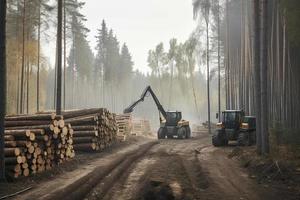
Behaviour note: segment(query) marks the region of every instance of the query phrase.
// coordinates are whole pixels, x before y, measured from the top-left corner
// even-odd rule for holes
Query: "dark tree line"
[[[7,99],[10,103],[7,107],[8,113],[31,113],[48,109],[55,109],[57,104],[56,100],[61,99],[61,105],[62,109],[68,109],[80,107],[87,106],[103,106],[113,109],[121,109],[120,103],[125,104],[131,99],[129,93],[125,98],[121,98],[121,93],[117,98],[113,95],[122,89],[126,89],[130,83],[133,73],[133,63],[127,44],[120,46],[116,34],[111,30],[106,30],[107,38],[106,47],[109,51],[100,56],[98,47],[95,56],[87,38],[88,30],[85,25],[86,18],[80,11],[86,3],[76,0],[63,0],[62,7],[58,8],[58,2],[46,0],[12,0],[7,3],[7,36],[6,41],[8,45],[7,52],[7,70],[8,92]],[[48,42],[56,40],[56,35],[50,33],[49,29],[56,29],[58,24],[57,13],[62,8],[61,28],[62,36],[62,49],[56,47],[55,67],[50,65],[44,50]],[[61,56],[62,58],[61,76],[57,70],[60,69],[57,58]],[[57,98],[57,88],[61,88],[61,98]],[[60,87],[57,82],[58,75],[62,77]],[[101,56],[105,56],[107,61],[98,60]],[[101,62],[106,62],[102,69],[100,66]],[[101,27],[101,20],[98,26]],[[112,85],[112,83],[117,83],[117,85]],[[92,92],[98,89],[98,92]],[[57,53],[61,50],[61,54]]]
[[[227,67],[229,72],[229,76],[236,76],[236,78],[228,79],[227,108],[244,108],[247,114],[257,115],[257,141],[258,152],[269,153],[269,139],[276,139],[275,145],[287,139],[296,141],[298,136],[293,134],[299,127],[297,121],[299,113],[299,109],[298,101],[294,101],[299,93],[297,88],[298,82],[297,75],[298,71],[296,70],[299,62],[297,56],[290,53],[299,48],[296,22],[299,21],[299,14],[295,12],[295,8],[299,8],[299,2],[293,0],[285,1],[277,0],[273,1],[259,0],[255,0],[251,2],[245,1],[235,1],[233,0],[228,3],[227,7],[237,6],[228,11],[232,16],[241,15],[239,23],[235,24],[233,18],[229,18],[227,26],[235,30],[238,26],[241,42],[236,48],[237,52],[241,52],[241,58],[231,56],[227,58],[231,63]],[[236,38],[229,39],[228,43],[232,45],[236,44]],[[231,53],[235,51],[233,47],[225,49]],[[284,130],[277,134],[273,130],[279,129]],[[297,37],[289,37],[290,33]]]
[[[299,143],[299,136],[297,133],[300,124],[296,122],[299,117],[299,104],[297,100],[299,94],[298,79],[299,71],[297,66],[299,66],[299,59],[296,53],[299,49],[299,12],[299,1],[291,0],[276,0],[272,1],[260,0],[247,1],[245,0],[233,0],[224,2],[225,13],[221,25],[221,40],[224,46],[226,101],[226,109],[244,109],[248,115],[256,115],[257,119],[257,128],[258,152],[269,153],[269,139],[273,147],[283,143],[292,144]]]
[[[272,144],[270,148],[285,143],[291,144],[300,142],[297,132],[299,125],[297,121],[300,112],[299,97],[299,79],[297,78],[299,74],[299,56],[296,55],[299,50],[299,38],[300,33],[299,28],[299,1],[295,0],[275,0],[271,1],[265,0],[232,0],[220,1],[220,5],[215,10],[213,5],[219,3],[218,1],[206,0],[193,0],[194,10],[200,13],[203,17],[210,12],[206,11],[210,9],[213,14],[209,20],[202,21],[199,17],[199,40],[205,40],[203,32],[208,30],[210,35],[208,40],[213,44],[215,39],[214,34],[217,34],[220,44],[218,51],[221,54],[219,59],[223,60],[224,67],[217,69],[222,77],[224,90],[226,91],[224,100],[226,105],[226,109],[242,109],[249,115],[256,115],[257,119],[257,145],[259,153],[269,153],[269,139]],[[210,51],[202,47],[199,52],[199,57],[203,60],[202,52],[208,52],[212,55],[215,53],[214,45],[209,45]],[[212,28],[207,28],[207,24],[205,21],[209,21]],[[213,63],[217,59],[213,58],[208,62]],[[213,73],[215,69],[211,69],[206,73]],[[216,29],[213,28],[217,24]]]
[[[40,84],[40,79],[44,77],[44,71],[47,63],[43,56],[41,49],[41,37],[49,37],[44,30],[49,28],[53,20],[49,17],[55,7],[49,4],[49,0],[30,0],[26,1],[20,0],[12,0],[7,2],[7,55],[8,75],[8,99],[11,104],[7,106],[7,110],[11,113],[23,113],[32,112],[32,110],[39,110],[39,103],[41,98],[41,94],[40,90],[43,89],[43,84]]]
[[[128,101],[130,101],[130,95],[128,89],[132,80],[133,72],[133,64],[132,57],[125,42],[121,47],[116,35],[114,34],[113,30],[108,28],[104,19],[101,24],[101,28],[98,30],[97,39],[96,53],[95,58],[95,63],[93,69],[95,80],[103,87],[97,88],[98,93],[101,98],[99,102],[101,106],[105,105],[110,104],[110,108],[115,111],[117,110],[121,110],[122,106],[125,106]],[[119,91],[128,91],[128,94]]]

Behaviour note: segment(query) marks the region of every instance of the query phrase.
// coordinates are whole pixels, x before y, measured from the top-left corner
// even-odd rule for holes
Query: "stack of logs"
[[[121,142],[122,141],[126,140],[126,137],[131,133],[132,123],[132,118],[130,113],[128,114],[118,114],[116,117],[116,119],[118,127],[118,138]]]
[[[69,123],[72,125],[73,133],[73,146],[76,151],[99,151],[104,149],[112,145],[116,141],[117,131],[117,126],[115,116],[115,114],[111,113],[105,108],[93,108],[91,109],[87,109],[66,111],[62,113],[65,119],[65,123]]]
[[[64,161],[74,157],[75,153],[73,147],[73,142],[72,138],[73,132],[70,125],[65,122],[62,116],[58,116],[52,113],[46,114],[23,115],[7,116],[5,119],[5,161],[7,174],[11,177],[16,178],[20,176],[26,176],[51,169],[55,165],[62,163]]]
[[[131,134],[134,135],[142,135],[147,136],[152,134],[152,133],[150,125],[150,121],[149,120],[141,119],[134,119],[132,122],[132,130]]]

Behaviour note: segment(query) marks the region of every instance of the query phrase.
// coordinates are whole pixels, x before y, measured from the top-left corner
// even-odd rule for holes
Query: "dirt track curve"
[[[37,188],[18,197],[15,199],[77,199],[94,200],[98,199],[111,200],[120,200],[139,199],[152,200],[159,199],[163,200],[180,199],[194,199],[215,200],[219,199],[230,200],[253,200],[284,199],[276,191],[257,184],[254,179],[249,178],[245,170],[240,168],[237,162],[232,160],[227,157],[228,149],[224,148],[215,148],[211,146],[210,136],[204,135],[199,137],[186,140],[179,140],[175,139],[171,140],[148,141],[141,144],[128,147],[112,155],[97,159],[75,171],[58,178],[51,182],[42,184]]]

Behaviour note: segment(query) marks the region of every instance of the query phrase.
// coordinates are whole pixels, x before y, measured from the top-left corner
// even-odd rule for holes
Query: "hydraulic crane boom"
[[[149,91],[149,93],[150,93],[158,109],[165,119],[167,118],[167,114],[163,107],[160,103],[158,99],[153,91],[150,86],[147,86],[143,93],[142,94],[140,99],[133,103],[122,112],[127,113],[131,113],[133,110],[139,103],[144,101],[144,99]]]
[[[186,138],[190,138],[191,136],[191,131],[189,125],[189,121],[183,120],[182,117],[182,113],[179,111],[168,111],[166,112],[163,107],[160,103],[157,97],[149,85],[146,88],[139,99],[133,103],[122,112],[126,113],[130,113],[133,112],[134,108],[141,102],[143,102],[148,93],[151,95],[159,111],[160,115],[160,126],[157,133],[158,139],[171,138],[174,136],[181,139]],[[161,114],[164,118],[164,121],[161,117]]]

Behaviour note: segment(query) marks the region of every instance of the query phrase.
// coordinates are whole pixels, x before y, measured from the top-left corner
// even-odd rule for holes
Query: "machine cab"
[[[239,129],[241,123],[244,116],[245,115],[243,111],[239,110],[227,110],[223,112],[222,113],[222,120],[221,118],[222,123],[226,130],[227,129],[232,129],[236,130]]]
[[[243,119],[241,129],[244,130],[256,130],[256,118],[253,116],[245,116]]]
[[[176,126],[178,122],[182,119],[182,115],[181,112],[175,111],[169,111],[165,113],[167,114],[166,124],[168,126]]]

